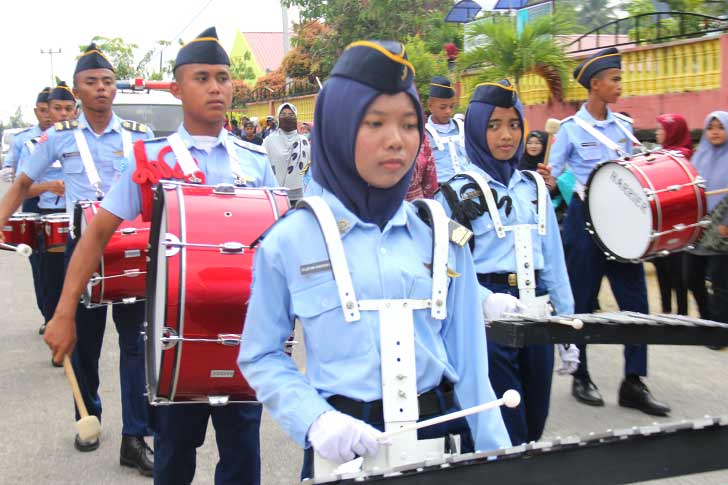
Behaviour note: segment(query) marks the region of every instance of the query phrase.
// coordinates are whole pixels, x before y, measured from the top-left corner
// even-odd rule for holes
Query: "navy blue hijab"
[[[369,106],[379,95],[406,92],[410,97],[418,115],[418,128],[421,140],[424,133],[424,118],[415,86],[411,79],[402,80],[402,71],[398,69],[390,73],[380,64],[386,60],[368,58],[366,53],[345,59],[346,50],[336,65],[346,60],[348,64],[337,70],[336,66],[320,92],[316,102],[311,144],[312,150],[311,167],[313,179],[324,188],[336,196],[346,207],[363,221],[376,224],[382,229],[401,206],[412,177],[414,165],[400,181],[388,189],[380,189],[369,185],[359,174],[355,165],[355,145],[360,123]],[[376,81],[371,81],[365,77],[378,70],[382,76]],[[386,84],[389,77],[397,82]],[[391,49],[390,43],[381,43]],[[359,72],[366,73],[360,78]],[[370,84],[379,84],[375,88]]]
[[[496,107],[515,108],[521,123],[522,133],[525,132],[523,107],[515,91],[506,80],[495,83],[484,83],[477,86],[467,110],[465,120],[465,147],[469,160],[492,177],[507,187],[514,170],[517,169],[524,146],[523,133],[517,149],[513,157],[507,160],[499,160],[493,157],[486,141],[486,134],[489,121]]]

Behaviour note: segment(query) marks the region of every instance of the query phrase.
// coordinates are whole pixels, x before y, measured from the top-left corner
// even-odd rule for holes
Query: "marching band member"
[[[78,60],[74,74],[74,93],[82,102],[83,112],[77,121],[65,121],[49,129],[41,138],[25,169],[0,203],[0,222],[4,222],[12,211],[26,195],[31,185],[57,160],[61,161],[68,210],[79,200],[93,200],[103,195],[126,166],[125,152],[130,152],[132,140],[149,138],[152,134],[145,126],[120,120],[112,111],[112,104],[116,91],[114,69],[103,53],[92,42]],[[101,417],[98,365],[106,322],[106,307],[88,309],[79,303],[80,293],[88,278],[78,285],[77,291],[71,291],[68,277],[54,316],[48,324],[43,338],[54,349],[53,360],[59,362],[74,349],[71,359],[85,404],[90,414]],[[150,475],[152,468],[151,453],[143,438],[149,434],[147,424],[147,407],[144,395],[144,358],[141,331],[145,305],[141,303],[126,305],[115,305],[113,315],[119,337],[120,352],[120,378],[122,394],[122,441],[119,461],[122,465],[135,467],[143,474]],[[77,450],[86,452],[98,449],[99,441],[83,442],[77,434],[74,444]],[[69,239],[65,254],[67,265],[74,252],[77,240]],[[79,259],[89,255],[84,251],[80,251]]]
[[[231,183],[235,180],[233,169],[251,186],[277,186],[262,148],[238,139],[225,130],[223,118],[232,101],[232,83],[229,70],[229,57],[219,42],[215,28],[209,28],[184,46],[177,55],[174,70],[175,79],[170,88],[172,94],[181,99],[184,119],[176,134],[169,137],[145,141],[144,147],[148,160],[157,159],[160,150],[175,143],[169,140],[175,136],[195,159],[208,184]],[[157,484],[189,484],[193,480],[196,464],[196,448],[203,444],[208,421],[211,417],[216,430],[220,458],[215,475],[215,484],[256,484],[260,483],[259,438],[261,406],[256,404],[233,404],[215,408],[205,403],[153,407],[151,420],[155,433],[154,477]],[[102,250],[123,219],[133,220],[141,213],[143,204],[140,186],[132,180],[138,161],[135,152],[121,171],[117,182],[104,199],[101,208],[90,224],[78,244],[80,256],[72,261],[65,284],[62,302],[76,300],[98,263]],[[67,352],[72,343],[68,330],[48,341],[55,354]],[[163,160],[173,168],[177,160],[173,152]],[[236,157],[238,168],[230,165]]]
[[[47,323],[53,315],[62,289],[65,264],[65,258],[63,252],[50,252],[43,248],[40,252],[41,286],[43,293],[43,309],[44,321],[39,330],[39,334],[43,335]],[[30,188],[28,193],[30,197],[39,197],[38,206],[38,212],[43,215],[66,212],[65,190],[60,162],[56,160]],[[71,90],[63,81],[47,95],[50,117],[53,124],[74,119],[76,115],[76,102]],[[23,161],[30,158],[40,140],[40,136],[26,141],[21,151],[18,163],[18,172],[24,171]],[[52,361],[55,366],[60,365]]]
[[[447,77],[437,76],[432,78],[429,88],[429,95],[427,106],[431,114],[425,126],[426,131],[436,164],[436,171],[438,183],[442,184],[456,174],[470,168],[465,148],[463,122],[459,119],[453,118],[454,107],[456,102],[455,91]]]
[[[608,260],[585,229],[585,216],[584,191],[590,174],[600,162],[618,158],[621,153],[631,154],[636,139],[632,133],[631,119],[609,109],[608,105],[617,102],[621,92],[621,58],[616,48],[610,48],[601,51],[583,61],[574,71],[574,78],[589,91],[588,100],[575,115],[564,120],[551,150],[551,159],[554,175],[558,177],[568,165],[577,180],[576,192],[578,196],[573,198],[564,221],[563,232],[566,262],[574,295],[576,313],[592,313],[595,309],[602,277],[606,275],[621,310],[649,313],[643,265]],[[641,379],[647,372],[647,349],[645,345],[625,345],[625,377],[619,390],[619,405],[635,408],[652,415],[666,415],[671,410],[668,406],[656,400]],[[604,402],[588,371],[586,346],[580,346],[580,364],[573,381],[572,393],[579,402],[595,406],[603,406]]]
[[[566,270],[561,240],[555,215],[544,180],[536,173],[516,170],[523,148],[523,109],[516,92],[506,79],[497,83],[483,83],[476,87],[467,111],[465,125],[465,144],[472,169],[455,177],[441,186],[437,199],[446,204],[458,222],[472,229],[474,236],[473,257],[479,283],[492,292],[509,294],[508,298],[492,295],[484,306],[486,318],[493,318],[489,309],[497,304],[516,312],[524,311],[535,317],[548,316],[552,312],[545,307],[549,297],[558,314],[573,313],[573,300]],[[529,345],[518,350],[488,341],[490,380],[497,395],[514,388],[522,394],[522,405],[514,409],[504,407],[501,411],[512,442],[516,444],[538,440],[542,434],[548,413],[553,364],[553,344]],[[565,366],[575,370],[578,358],[576,347],[559,346]],[[520,261],[532,261],[533,274],[522,270]],[[532,241],[523,250],[524,241]]]
[[[400,43],[364,41],[351,43],[339,58],[316,102],[312,174],[322,196],[304,198],[305,209],[292,211],[269,231],[256,253],[253,285],[238,363],[244,375],[275,420],[299,446],[306,449],[302,477],[310,477],[313,449],[324,459],[340,463],[361,455],[376,455],[379,437],[391,398],[383,388],[384,374],[395,363],[384,360],[384,347],[395,343],[379,334],[387,329],[384,310],[372,311],[380,302],[423,301],[433,295],[435,282],[447,289],[447,299],[432,300],[433,309],[408,310],[415,328],[403,344],[411,343],[414,351],[402,357],[416,369],[416,379],[409,381],[406,372],[396,377],[412,387],[411,398],[419,402],[419,420],[493,400],[494,394],[487,378],[486,342],[476,276],[468,249],[443,239],[433,243],[433,231],[417,214],[415,207],[404,200],[424,130],[424,120],[413,81],[414,71]],[[508,436],[499,413],[492,410],[418,431],[419,440],[460,433],[464,450],[488,450],[509,446]],[[307,365],[305,377],[282,349],[298,318],[305,334]],[[443,264],[433,267],[433,252],[441,254],[446,247]],[[301,234],[310,235],[305,246],[300,244]],[[327,234],[334,237],[325,241],[316,224]],[[338,259],[328,257],[336,246]],[[313,211],[314,198],[322,214]]]

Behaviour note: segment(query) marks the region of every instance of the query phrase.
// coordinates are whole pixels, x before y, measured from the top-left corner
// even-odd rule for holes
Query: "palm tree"
[[[562,47],[554,38],[556,34],[569,31],[571,27],[565,19],[557,15],[541,17],[525,25],[519,35],[513,18],[484,20],[476,23],[468,28],[468,35],[482,39],[480,45],[460,55],[458,62],[458,70],[474,69],[477,82],[490,82],[505,78],[511,79],[518,90],[522,76],[532,73],[544,77],[548,83],[552,98],[558,100],[562,98],[563,87],[566,83],[574,64],[568,57]]]

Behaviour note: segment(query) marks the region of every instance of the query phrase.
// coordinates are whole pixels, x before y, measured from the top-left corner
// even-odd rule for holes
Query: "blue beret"
[[[436,76],[431,79],[429,87],[429,96],[431,97],[447,99],[451,98],[455,96],[455,91],[452,87],[449,79],[443,76]]]
[[[404,46],[398,42],[386,41],[357,41],[348,45],[335,64],[330,75],[348,78],[368,86],[378,91],[389,93],[396,93],[406,90],[413,84],[415,71],[413,65],[408,61]]]
[[[114,71],[113,66],[103,52],[92,42],[81,55],[77,63],[74,73],[74,75],[84,70],[101,69],[107,69]]]
[[[210,27],[201,33],[194,39],[183,46],[178,53],[175,62],[174,70],[183,65],[188,64],[230,65],[230,60],[227,53],[220,43],[218,37],[215,27]]]
[[[574,71],[573,75],[575,80],[588,89],[590,88],[590,80],[599,72],[607,69],[614,68],[621,69],[621,56],[616,48],[612,47],[596,53],[583,61]]]
[[[50,87],[45,87],[37,96],[36,103],[47,103],[48,101],[48,96],[50,92]]]
[[[488,82],[479,84],[476,86],[470,102],[479,102],[499,107],[506,108],[514,107],[518,101],[518,96],[516,91],[508,80],[504,79],[495,83]]]
[[[48,101],[55,100],[62,100],[75,101],[75,98],[71,90],[64,81],[60,81],[54,89],[52,90],[48,96]]]

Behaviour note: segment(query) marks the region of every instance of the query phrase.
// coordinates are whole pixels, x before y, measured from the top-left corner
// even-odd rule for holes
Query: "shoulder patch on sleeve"
[[[234,143],[240,147],[243,148],[266,155],[267,155],[267,151],[261,146],[236,138],[235,137]]]
[[[145,124],[136,122],[134,121],[126,120],[122,122],[122,128],[131,131],[141,133],[145,133],[149,130]]]
[[[450,219],[448,222],[448,226],[450,241],[458,246],[463,247],[467,244],[473,235],[473,232],[463,225],[454,220]]]
[[[634,120],[631,118],[622,114],[617,112],[613,112],[613,115],[617,118],[626,122],[631,123],[629,124],[634,124]]]
[[[58,132],[71,130],[76,128],[79,126],[78,121],[74,120],[66,120],[68,121],[63,121],[55,123],[54,126],[55,130]]]

